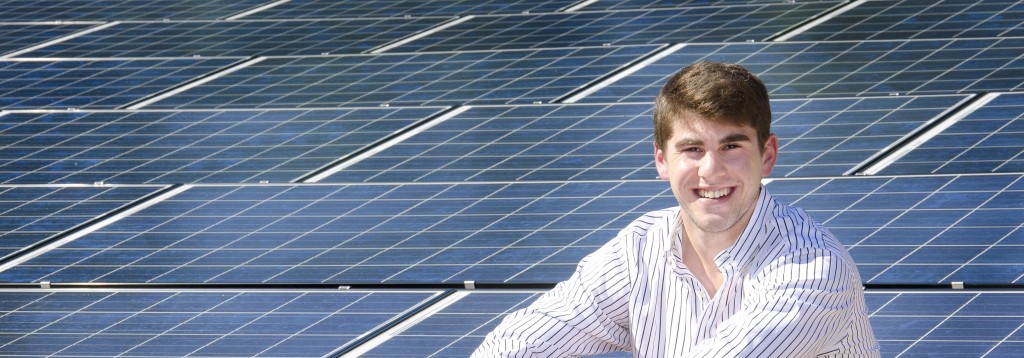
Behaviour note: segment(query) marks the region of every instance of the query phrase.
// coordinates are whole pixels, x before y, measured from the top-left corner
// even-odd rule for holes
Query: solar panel
[[[581,258],[612,238],[620,229],[645,212],[676,205],[667,185],[656,181],[601,181],[593,182],[538,182],[451,184],[198,186],[0,274],[0,282],[166,282],[389,283],[461,283],[467,280],[491,283],[552,283],[567,278]],[[909,177],[843,177],[828,179],[775,179],[767,189],[782,201],[804,208],[836,234],[850,250],[867,284],[937,284],[941,283],[1004,284],[1018,283],[1024,275],[1024,264],[1018,261],[1024,220],[1021,174]]]
[[[359,53],[423,30],[443,22],[446,18],[320,20],[268,21],[217,21],[127,22],[34,51],[24,55],[28,57],[181,57],[200,56],[309,55]]]
[[[985,175],[955,175],[839,178],[816,180],[775,180],[768,185],[769,190],[781,200],[805,209],[834,233],[846,245],[857,264],[864,282],[882,284],[948,284],[954,282],[986,284],[1017,284],[1024,278],[1024,264],[1020,260],[1024,218],[1021,174],[989,174]]]
[[[94,186],[90,187],[60,186],[0,186],[0,260],[10,259],[17,252],[31,248],[52,237],[137,200],[155,191],[158,187],[148,186]]]
[[[990,102],[971,113],[885,168],[879,173],[890,174],[957,173],[989,173],[1000,172],[1007,173],[1024,171],[1024,114],[1024,94],[1007,93],[1001,94]]]
[[[567,277],[581,258],[609,240],[617,231],[644,212],[674,205],[667,186],[657,182],[534,183],[474,184],[198,186],[1,273],[1,282],[29,282],[41,280],[54,282],[229,283],[461,283],[467,279],[482,282],[556,282]]]
[[[741,4],[778,3],[792,3],[796,1],[762,0],[744,0],[742,1],[730,0],[627,0],[597,0],[586,5],[582,10],[617,10],[640,9],[670,8],[683,7],[717,6]],[[805,0],[799,2],[823,2],[836,4],[836,1],[818,0]]]
[[[36,24],[28,23],[26,24],[0,24],[0,55],[8,54],[14,51],[35,45],[95,26],[90,24]]]
[[[371,2],[352,0],[297,0],[283,3],[253,14],[245,18],[279,19],[294,18],[320,18],[381,17],[404,15],[409,16],[442,16],[499,13],[547,12],[556,11],[579,1],[573,0],[544,1],[540,0],[516,0],[512,1],[486,0],[477,1],[439,0],[426,1],[406,0],[376,0]]]
[[[1024,10],[1017,1],[1000,0],[977,2],[959,1],[892,0],[883,1],[864,1],[847,11],[792,38],[798,41],[808,40],[821,41],[848,40],[919,39],[1010,37],[1024,36],[1024,29],[1020,25]]]
[[[1018,353],[1022,345],[1019,328],[1024,322],[1021,312],[1024,293],[1018,291],[966,292],[867,291],[865,296],[875,335],[880,344],[882,357],[947,355],[956,356],[1012,356]],[[525,291],[484,292],[475,291],[361,355],[367,357],[419,356],[425,352],[435,353],[440,356],[468,356],[506,315],[535,301],[541,293]],[[629,357],[629,352],[607,354],[601,357]]]
[[[172,19],[220,19],[265,4],[267,0],[124,0],[100,2],[73,0],[4,0],[4,6],[0,11],[0,17],[7,21],[48,21],[71,20],[136,20],[149,19],[153,20]]]
[[[581,102],[596,103],[652,101],[667,78],[685,65],[702,60],[738,63],[755,73],[765,82],[773,98],[907,95],[966,93],[990,91],[1010,91],[1024,89],[1019,75],[1024,66],[1020,49],[1024,46],[1024,38],[1007,39],[931,40],[842,42],[825,42],[698,44],[689,45],[583,98]]]
[[[320,182],[400,182],[654,179],[657,175],[653,160],[651,103],[630,104],[556,105],[474,107],[419,134],[329,176]],[[780,137],[781,153],[773,177],[832,176],[850,173],[872,157],[964,100],[965,96],[893,97],[779,100],[772,101],[774,121],[772,130]]]
[[[0,340],[0,354],[7,356],[144,356],[148,357],[227,356],[275,357],[292,356],[325,356],[437,295],[436,291],[399,291],[377,292],[343,291],[248,291],[87,290],[81,291],[3,290],[0,294],[0,320],[5,328]]]
[[[761,41],[831,7],[831,3],[804,3],[800,4],[769,4],[753,6],[707,7],[674,9],[505,15],[501,16],[477,16],[398,47],[397,51],[451,51],[613,45],[689,42]]]
[[[466,102],[481,104],[501,104],[543,102],[552,101],[652,51],[655,46],[625,46],[615,47],[571,48],[492,52],[451,52],[416,54],[359,55],[311,57],[272,57],[156,103],[148,108],[258,108],[402,105],[454,105]]]
[[[110,59],[106,60],[30,60],[24,61],[12,60],[0,61],[0,108],[6,109],[73,108],[113,108],[122,106],[209,73],[237,61],[232,59],[160,59],[146,60]]]
[[[431,116],[442,109],[437,107],[410,108],[364,108],[308,110],[166,111],[99,111],[10,113],[2,117],[5,128],[0,128],[0,183],[91,183],[99,181],[113,183],[289,182],[349,155]]]
[[[1022,344],[1020,328],[1024,322],[1020,312],[1021,304],[1024,300],[1024,293],[1019,291],[961,292],[883,292],[867,292],[866,297],[874,332],[880,343],[882,356],[933,356],[940,355],[963,356],[1011,356],[1019,354]]]

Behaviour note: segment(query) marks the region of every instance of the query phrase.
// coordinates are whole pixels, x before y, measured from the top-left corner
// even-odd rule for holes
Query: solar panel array
[[[0,6],[0,279],[0,356],[467,356],[502,317],[570,275],[578,262],[643,212],[676,205],[669,187],[656,178],[652,157],[651,103],[663,81],[683,65],[704,59],[740,63],[764,79],[772,95],[773,130],[780,137],[780,162],[764,186],[779,199],[803,208],[837,235],[858,263],[882,356],[1015,356],[1024,348],[1024,259],[1024,8],[1016,1],[863,0],[859,1],[490,1],[326,0],[134,1],[15,0]]]

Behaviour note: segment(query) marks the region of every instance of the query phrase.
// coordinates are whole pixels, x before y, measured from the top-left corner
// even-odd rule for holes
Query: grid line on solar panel
[[[545,1],[541,0],[520,0],[510,1],[490,0],[469,2],[453,0],[418,1],[414,0],[378,0],[370,2],[350,0],[341,1],[329,0],[298,0],[289,1],[250,15],[245,19],[332,18],[410,16],[443,16],[500,13],[528,13],[557,11],[578,1],[570,0]]]
[[[1011,356],[1017,353],[1022,342],[1021,327],[1024,323],[1021,304],[1024,300],[1024,292],[1014,291],[979,292],[969,291],[951,292],[877,291],[869,290],[864,294],[869,314],[883,357],[928,355],[983,356],[986,352],[993,356]],[[421,356],[468,356],[509,312],[526,307],[543,293],[532,291],[502,291],[494,292],[474,291],[465,297],[361,355],[367,357]],[[601,357],[629,357],[629,352],[607,354]]]
[[[361,108],[293,110],[167,111],[142,111],[10,112],[0,118],[0,183],[90,183],[99,181],[113,183],[282,182],[292,181],[432,116],[443,108],[437,107],[410,107],[406,108]]]
[[[9,109],[74,108],[115,108],[215,71],[234,63],[235,59],[183,59],[158,59],[52,60],[40,59],[0,60],[0,108]]]
[[[319,185],[201,185],[0,273],[0,282],[267,283],[315,283],[348,284],[385,283],[553,283],[567,278],[581,258],[614,237],[617,231],[647,212],[677,205],[663,181],[628,181]],[[1024,247],[1024,183],[1018,174],[851,177],[772,180],[766,187],[778,200],[805,209],[849,247],[866,284],[934,284],[954,282],[973,284],[1020,284],[1024,266],[1018,259]]]
[[[653,162],[651,103],[622,103],[615,104],[516,106],[489,106],[473,107],[465,112],[325,178],[320,182],[411,182],[652,179],[657,177]],[[773,132],[780,136],[780,159],[773,171],[773,177],[842,175],[850,173],[877,154],[946,112],[968,97],[956,96],[916,96],[787,100],[773,100]]]
[[[1024,10],[1019,6],[1019,2],[1010,0],[970,1],[885,0],[887,1],[867,1],[846,12],[791,39],[799,41],[875,40],[880,39],[926,39],[1013,37],[1024,36],[1024,29],[1020,25]]]
[[[74,0],[5,0],[3,9],[0,9],[0,17],[7,21],[57,21],[80,20],[129,20],[198,19],[218,19],[256,7],[266,2],[265,0],[120,0],[116,2],[94,2]]]
[[[694,42],[739,42],[749,40],[761,41],[831,7],[830,3],[804,3],[800,4],[768,4],[753,6],[738,6],[622,11],[556,13],[494,16],[480,15],[397,48],[400,51],[452,51],[558,47]]]
[[[780,1],[776,0],[744,0],[740,1],[730,0],[657,0],[653,1],[647,0],[597,0],[590,3],[581,9],[585,11],[590,10],[622,10],[645,9],[668,8],[718,6],[741,4],[752,4],[779,3]],[[837,1],[825,0],[808,0],[803,2],[824,2],[837,3]],[[781,2],[789,3],[793,1],[782,1]]]
[[[639,46],[599,47],[481,52],[456,52],[300,57],[269,57],[263,61],[150,105],[148,108],[262,108],[353,106],[458,105],[466,103],[499,104],[549,102],[631,62],[654,50],[658,46],[643,45]]]
[[[121,22],[115,26],[20,55],[26,57],[96,58],[101,57],[178,57],[201,56],[205,57],[266,55],[271,56],[358,53],[421,31],[441,23],[448,18],[385,18],[363,19],[300,20],[203,21]]]
[[[1024,38],[980,39],[826,42],[738,43],[726,44],[691,44],[584,98],[580,102],[594,103],[651,101],[666,79],[686,64],[707,60],[740,64],[759,76],[765,83],[773,98],[864,96],[946,94],[1022,90],[1024,85],[1020,80],[1024,65],[1024,54],[1019,49],[1024,46]]]
[[[881,174],[972,173],[1024,172],[1024,116],[1024,93],[1003,93],[985,105],[975,110],[880,171]]]
[[[366,332],[390,322],[439,294],[435,291],[400,291],[378,292],[354,291],[240,291],[98,290],[78,291],[0,290],[0,321],[4,321],[5,337],[0,343],[0,354],[61,357],[82,355],[168,357],[195,356],[325,356],[352,342]]]
[[[36,186],[0,186],[0,260],[6,261],[12,258],[20,252],[33,247],[57,235],[137,200],[154,191],[158,187],[98,187]]]
[[[15,51],[80,31],[93,26],[93,24],[51,24],[29,23],[22,24],[0,23],[0,56],[4,56]]]

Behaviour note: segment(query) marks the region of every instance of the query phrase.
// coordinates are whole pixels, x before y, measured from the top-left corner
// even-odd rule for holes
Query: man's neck
[[[747,213],[733,228],[720,232],[708,232],[698,229],[695,224],[687,222],[681,218],[680,249],[683,262],[691,272],[704,287],[709,297],[713,298],[724,281],[724,277],[715,260],[719,254],[736,243],[749,222],[752,213]]]

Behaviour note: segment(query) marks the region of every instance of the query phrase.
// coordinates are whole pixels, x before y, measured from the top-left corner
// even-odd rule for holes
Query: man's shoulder
[[[782,246],[772,250],[778,254],[786,252],[793,253],[813,251],[828,255],[837,254],[849,261],[849,255],[848,251],[837,237],[823,225],[815,219],[803,209],[776,201],[772,206],[772,210],[765,218],[765,228],[769,234],[768,243],[773,246]]]

